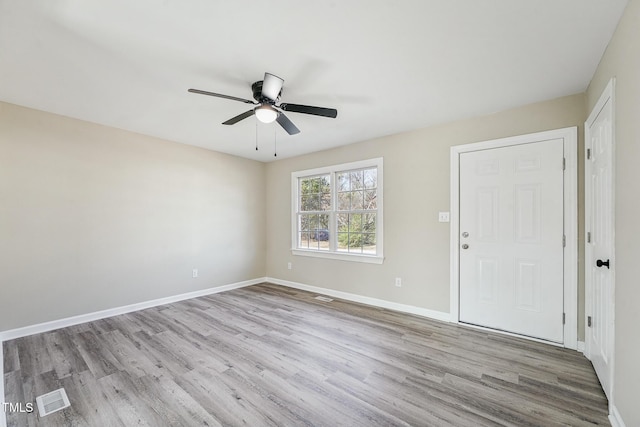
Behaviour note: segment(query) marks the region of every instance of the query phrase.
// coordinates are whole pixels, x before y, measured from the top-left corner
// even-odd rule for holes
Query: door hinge
[[[566,235],[563,235],[562,242],[563,247],[566,247]]]
[[[592,317],[590,316],[588,316],[587,321],[587,325],[588,327],[592,327]]]
[[[591,243],[591,232],[587,232],[587,243]]]
[[[591,149],[589,148],[587,148],[587,159],[590,159],[591,157]]]
[[[566,324],[566,313],[563,313],[562,320],[563,325]]]
[[[563,158],[562,167],[563,172],[565,169],[566,171],[566,158]]]

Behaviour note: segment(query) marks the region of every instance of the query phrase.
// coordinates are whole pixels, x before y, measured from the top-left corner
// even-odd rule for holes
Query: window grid
[[[331,174],[320,174],[316,175],[303,177],[298,179],[298,234],[297,239],[299,248],[326,251],[330,251],[329,230],[329,211],[333,205],[331,198],[331,185],[332,179]]]
[[[336,230],[338,246],[336,251],[365,254],[376,254],[376,244],[375,233],[376,225],[377,173],[377,168],[365,168],[337,171],[335,180],[337,200],[335,213],[338,219]]]
[[[292,174],[295,178],[296,201],[294,210],[295,218],[295,235],[293,248],[313,252],[320,252],[351,255],[382,257],[381,236],[381,187],[381,173],[382,159],[357,163],[369,163],[365,166],[350,168],[346,165],[329,168],[323,168],[321,173],[311,173],[307,175],[302,172]]]

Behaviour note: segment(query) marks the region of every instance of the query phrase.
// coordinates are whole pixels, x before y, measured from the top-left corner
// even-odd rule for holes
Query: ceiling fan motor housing
[[[257,102],[262,103],[266,103],[272,105],[279,101],[282,91],[281,89],[276,99],[277,100],[272,100],[266,97],[262,96],[263,81],[256,81],[252,86],[253,97]]]

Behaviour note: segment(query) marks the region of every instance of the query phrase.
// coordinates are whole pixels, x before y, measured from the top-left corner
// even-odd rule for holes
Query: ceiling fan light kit
[[[237,101],[248,104],[256,105],[256,107],[232,118],[222,123],[224,125],[232,125],[255,114],[256,118],[263,123],[271,123],[275,121],[290,135],[298,134],[300,131],[283,112],[285,111],[332,118],[337,118],[337,109],[286,103],[279,103],[284,80],[279,77],[269,73],[265,73],[263,80],[252,84],[253,97],[256,101],[195,89],[189,89],[188,92],[222,98]]]
[[[274,108],[269,105],[265,104],[255,108],[254,111],[256,118],[263,123],[271,123],[277,119],[278,113]]]

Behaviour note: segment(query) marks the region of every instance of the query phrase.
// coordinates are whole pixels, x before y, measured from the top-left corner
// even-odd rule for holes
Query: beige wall
[[[438,211],[449,211],[450,146],[565,127],[581,125],[585,118],[585,96],[581,94],[514,109],[495,114],[377,139],[267,164],[267,276],[307,284],[449,313],[449,224],[438,222]],[[290,192],[291,172],[376,157],[384,157],[384,264],[378,265],[296,256],[291,255],[291,203]],[[394,287],[394,277],[402,277],[402,288]],[[287,262],[292,262],[293,270],[287,270]],[[583,285],[579,294],[583,301]],[[584,318],[581,304],[580,319]]]
[[[437,221],[437,211],[449,211],[449,147],[455,145],[582,124],[585,116],[584,95],[576,95],[485,116],[387,137],[264,165],[256,162],[24,108],[0,103],[0,280],[3,296],[0,302],[0,331],[264,276],[304,283],[444,312],[449,312],[449,226]],[[385,263],[378,265],[292,256],[290,252],[290,172],[373,157],[385,157]],[[583,287],[580,279],[580,321],[583,317]],[[394,277],[403,277],[403,287],[394,287]],[[200,278],[191,279],[191,268],[199,268]],[[293,270],[287,270],[287,262],[293,262]]]
[[[235,157],[7,104],[0,102],[0,331],[265,276],[264,164]],[[199,268],[199,278],[192,279],[192,268]]]
[[[613,401],[627,426],[640,426],[640,405],[638,405],[640,393],[640,335],[637,328],[640,323],[640,262],[640,246],[637,241],[640,236],[640,201],[638,181],[638,170],[640,162],[640,61],[640,0],[631,0],[605,53],[587,92],[588,112],[592,109],[610,78],[616,76],[615,109],[616,120],[615,165],[615,255],[612,259],[616,266],[615,303],[615,349]]]

